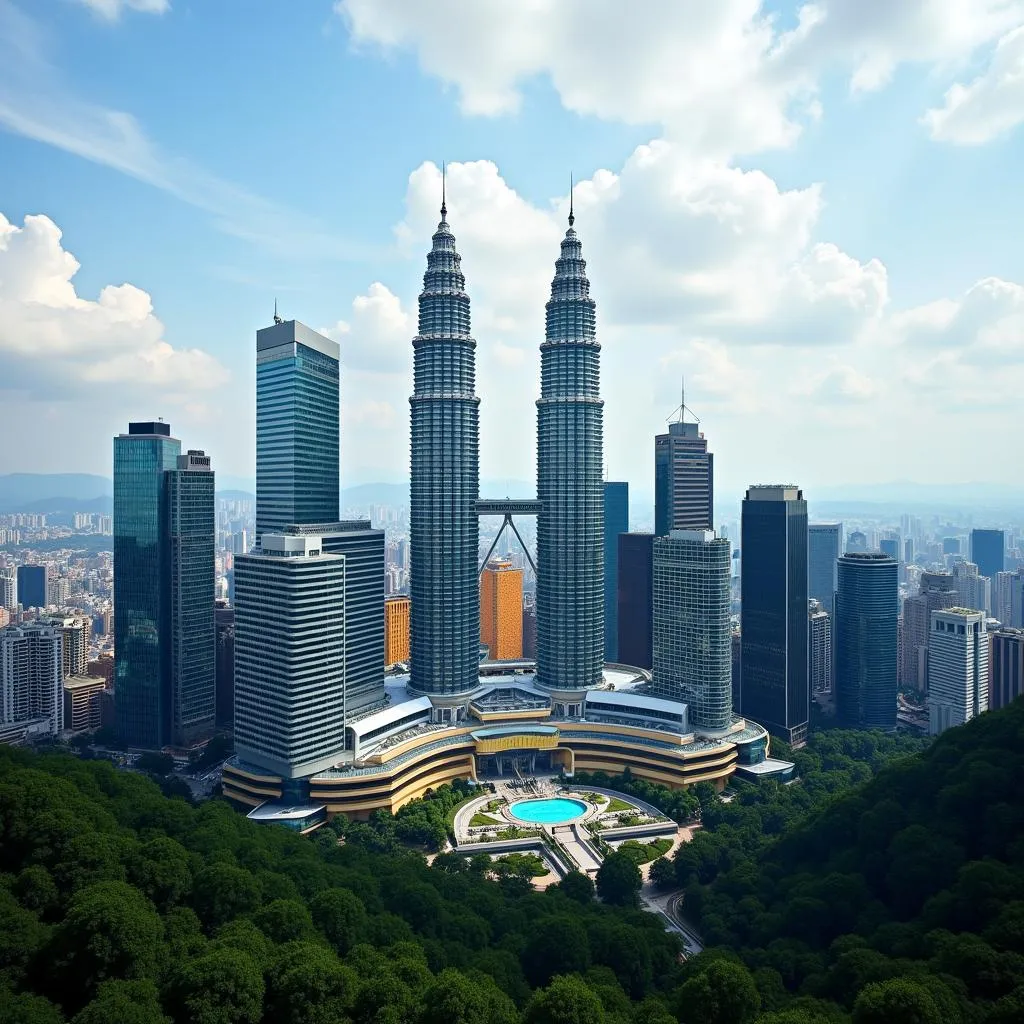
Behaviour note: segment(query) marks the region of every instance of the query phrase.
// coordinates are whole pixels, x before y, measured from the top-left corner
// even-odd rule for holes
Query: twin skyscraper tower
[[[471,335],[470,306],[460,259],[442,200],[441,219],[433,238],[419,301],[418,331],[414,345],[414,392],[411,398],[411,498],[410,502],[411,690],[435,697],[464,697],[479,687],[479,399],[475,391],[475,340]],[[596,339],[596,304],[590,296],[582,250],[571,211],[546,308],[545,339],[541,346],[541,396],[538,402],[537,471],[537,683],[549,690],[579,691],[601,682],[604,658],[602,425],[603,407],[599,387],[599,344]]]

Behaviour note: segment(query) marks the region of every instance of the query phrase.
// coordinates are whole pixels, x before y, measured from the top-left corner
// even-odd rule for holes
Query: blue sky
[[[497,1],[259,0],[0,0],[0,411],[0,471],[109,471],[110,436],[130,418],[163,414],[187,444],[208,448],[223,476],[252,473],[253,331],[269,321],[276,295],[283,313],[336,336],[343,348],[343,483],[404,479],[415,299],[436,214],[440,160],[450,162],[449,209],[475,309],[484,477],[533,477],[536,381],[546,293],[564,224],[569,171],[602,330],[608,472],[651,491],[651,437],[672,410],[680,375],[710,437],[723,490],[766,479],[793,479],[807,487],[874,481],[1004,480],[1024,371],[1024,191],[1018,187],[1024,113],[1024,5],[1018,0],[822,0],[812,5],[693,0],[541,0],[511,8]]]

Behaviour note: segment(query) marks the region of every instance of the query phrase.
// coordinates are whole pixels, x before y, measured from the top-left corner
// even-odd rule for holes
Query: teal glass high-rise
[[[339,346],[301,323],[275,318],[274,325],[257,331],[256,458],[256,543],[264,532],[280,532],[288,525],[338,521],[339,513]]]
[[[168,568],[167,533],[167,471],[175,469],[182,444],[170,435],[170,424],[159,422],[130,422],[128,433],[113,438],[113,499],[115,686],[116,727],[120,742],[129,747],[158,748],[167,742],[170,720],[168,639],[169,610],[164,582]]]
[[[216,537],[215,480],[210,457],[202,451],[191,450],[178,458],[176,468],[167,473],[168,531],[168,559],[167,570],[169,629],[168,655],[169,659],[171,716],[169,743],[178,746],[188,746],[213,732],[216,722],[215,543]]]

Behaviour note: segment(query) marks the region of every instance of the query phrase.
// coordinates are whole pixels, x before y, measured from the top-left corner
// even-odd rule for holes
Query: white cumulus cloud
[[[27,215],[19,228],[0,214],[0,366],[7,371],[0,376],[9,389],[32,388],[35,380],[58,389],[71,390],[84,383],[128,384],[181,394],[218,387],[228,379],[226,371],[216,359],[200,349],[175,348],[165,340],[163,326],[154,314],[151,298],[146,292],[128,283],[103,287],[95,300],[78,295],[73,280],[80,266],[76,258],[63,247],[61,230],[48,216]]]
[[[663,126],[668,136],[698,152],[726,155],[790,145],[808,121],[820,116],[819,83],[824,74],[846,74],[851,88],[860,91],[883,87],[901,63],[951,66],[1022,22],[1024,5],[1017,0],[818,0],[799,6],[795,24],[785,23],[760,0],[653,0],[634,7],[617,0],[536,0],[512,5],[501,0],[433,0],[338,0],[335,7],[347,22],[354,44],[415,52],[423,70],[456,88],[463,112],[478,115],[512,114],[519,109],[524,84],[538,77],[550,81],[566,109],[611,120]]]

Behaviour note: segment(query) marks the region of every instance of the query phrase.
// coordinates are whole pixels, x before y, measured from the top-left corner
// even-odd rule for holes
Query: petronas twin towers
[[[470,334],[470,303],[444,200],[419,299],[419,323],[414,345],[414,390],[411,403],[411,528],[410,533],[411,689],[438,697],[466,695],[478,687],[479,639],[478,528],[476,503],[479,496],[479,400],[475,392],[475,341]],[[586,267],[571,211],[546,308],[546,337],[541,346],[541,396],[538,402],[538,422],[537,641],[537,682],[551,691],[579,691],[601,682],[604,653],[602,425],[595,301],[590,298]]]

